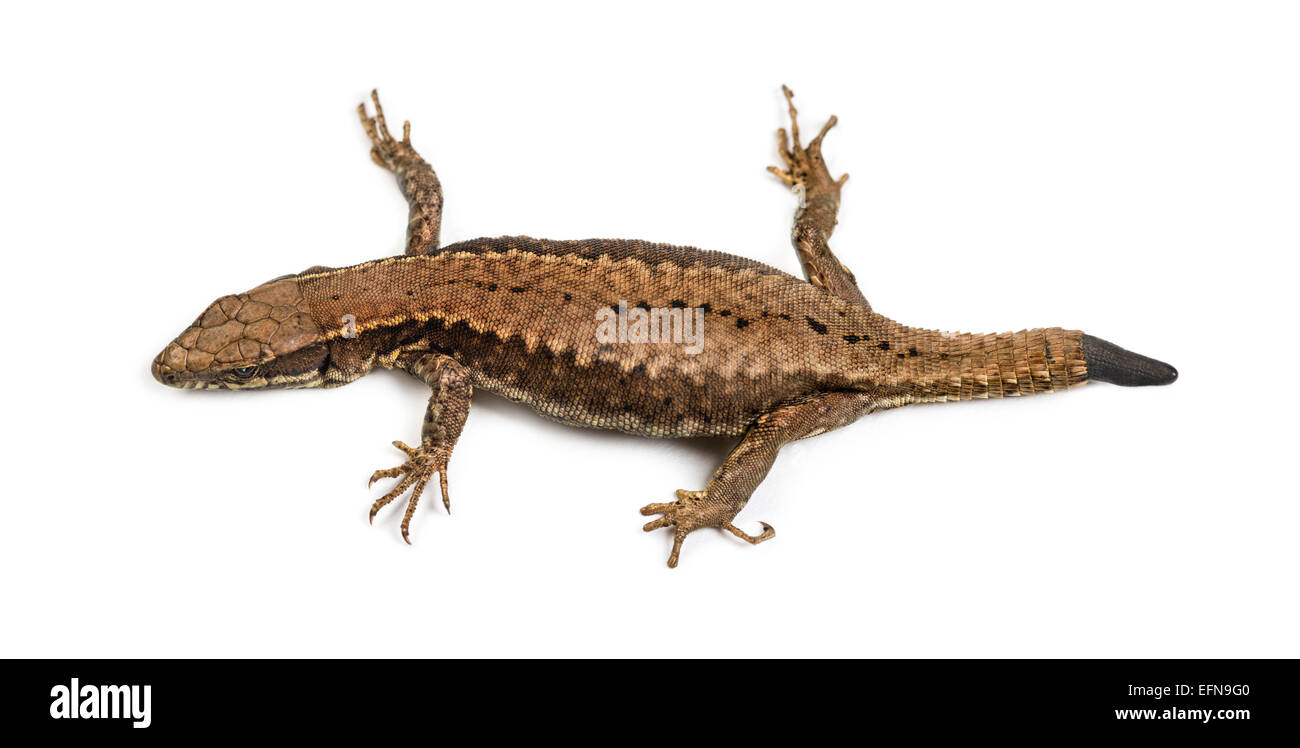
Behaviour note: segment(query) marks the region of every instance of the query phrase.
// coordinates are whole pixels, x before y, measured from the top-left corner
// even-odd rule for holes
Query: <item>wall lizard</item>
[[[442,188],[433,168],[412,148],[408,121],[399,140],[389,130],[376,91],[373,117],[358,107],[375,162],[394,173],[410,208],[405,254],[342,268],[314,267],[217,300],[154,359],[152,374],[165,385],[190,389],[267,389],[341,386],[378,368],[404,370],[432,388],[418,447],[394,442],[407,458],[400,466],[375,472],[369,480],[398,479],[392,490],[374,503],[369,516],[410,491],[400,532],[409,544],[409,522],[428,483],[436,473],[443,502],[449,512],[448,464],[477,388],[491,391],[564,423],[659,438],[727,435],[741,438],[702,491],[678,490],[675,501],[644,506],[645,530],[673,529],[669,566],[676,566],[685,536],[702,527],[720,528],[754,545],[775,535],[770,524],[752,536],[732,523],[787,443],[847,425],[868,413],[909,404],[1007,397],[1062,390],[1094,379],[1126,385],[1168,384],[1178,376],[1172,367],[1072,329],[1042,328],[1002,334],[955,334],[908,327],[875,313],[829,245],[847,174],[833,179],[822,155],[822,141],[837,121],[834,116],[803,146],[791,91],[784,87],[791,127],[777,131],[783,168],[769,167],[799,198],[791,237],[806,281],[759,262],[720,252],[636,240],[604,239],[562,241],[517,237],[481,238],[440,247]],[[601,328],[617,312],[626,320],[672,309],[701,314],[703,343],[696,352],[669,335],[648,343],[634,336],[602,337]]]

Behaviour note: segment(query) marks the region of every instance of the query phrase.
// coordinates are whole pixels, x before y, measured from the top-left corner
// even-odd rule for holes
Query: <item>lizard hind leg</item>
[[[841,427],[872,411],[876,406],[876,400],[871,394],[863,392],[831,392],[811,395],[791,401],[761,415],[748,429],[738,444],[719,467],[703,491],[676,491],[676,502],[649,504],[641,509],[641,515],[662,515],[642,527],[647,532],[669,527],[674,529],[673,545],[668,561],[668,567],[676,567],[684,540],[689,533],[704,527],[716,527],[754,545],[774,537],[776,531],[764,521],[760,535],[749,535],[735,526],[733,521],[771,468],[781,447],[787,443]]]
[[[404,121],[401,140],[396,139],[389,130],[377,91],[372,91],[371,95],[376,115],[370,118],[364,102],[358,106],[358,113],[363,127],[372,144],[370,154],[373,161],[391,172],[397,177],[401,191],[409,203],[408,227],[406,255],[429,253],[438,249],[443,196],[440,183],[433,169],[414,148],[410,141],[410,121]]]
[[[847,173],[836,179],[832,177],[821,151],[822,141],[838,119],[832,115],[819,132],[805,147],[801,143],[796,109],[793,103],[793,93],[787,86],[781,86],[787,102],[791,125],[789,136],[784,128],[778,130],[778,147],[785,169],[769,165],[768,169],[794,191],[798,199],[791,239],[807,279],[814,285],[866,308],[871,308],[857,285],[855,277],[831,252],[828,242],[836,224],[842,188],[848,177]]]

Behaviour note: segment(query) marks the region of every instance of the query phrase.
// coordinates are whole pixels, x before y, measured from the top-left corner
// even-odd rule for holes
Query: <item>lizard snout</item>
[[[181,373],[168,364],[166,360],[170,349],[177,346],[173,343],[156,357],[152,363],[151,370],[154,378],[159,382],[170,387],[184,387],[184,378]]]
[[[153,361],[151,370],[155,379],[161,383],[170,386],[174,384],[177,378],[175,374],[168,369],[164,368],[162,362],[162,354],[158,354],[160,355]]]

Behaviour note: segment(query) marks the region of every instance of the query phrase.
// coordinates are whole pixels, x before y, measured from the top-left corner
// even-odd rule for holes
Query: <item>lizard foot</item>
[[[778,148],[786,168],[783,170],[771,165],[767,169],[794,190],[831,192],[838,203],[840,189],[849,177],[845,173],[837,180],[832,178],[821,152],[821,144],[828,131],[837,124],[837,118],[832,115],[816,136],[811,140],[806,148],[801,145],[796,109],[793,104],[793,93],[787,86],[781,86],[787,101],[791,123],[790,137],[784,128],[778,130]]]
[[[667,564],[671,569],[677,566],[681,547],[687,535],[694,530],[704,527],[716,527],[727,531],[751,544],[757,544],[773,537],[775,533],[773,527],[762,521],[763,532],[757,536],[751,536],[734,526],[731,522],[738,510],[730,504],[709,498],[707,491],[695,491],[677,490],[677,502],[648,504],[639,511],[646,516],[658,514],[662,516],[645,524],[643,528],[647,532],[670,526],[674,527],[674,542]]]
[[[369,514],[371,525],[379,510],[411,488],[411,494],[401,526],[402,538],[410,545],[409,525],[423,491],[434,472],[439,475],[443,503],[450,514],[450,505],[447,483],[447,463],[451,450],[443,450],[434,445],[423,445],[418,448],[412,448],[399,441],[394,441],[393,445],[405,453],[408,458],[404,464],[393,468],[374,471],[368,485],[373,485],[377,480],[402,476],[395,487],[373,504]]]
[[[377,164],[386,168],[395,173],[402,173],[408,164],[423,163],[422,159],[410,144],[410,121],[405,121],[403,127],[403,136],[400,141],[394,138],[388,129],[380,101],[376,90],[372,90],[371,96],[375,107],[375,118],[369,117],[364,102],[358,106],[358,113],[364,129],[372,143],[371,158]]]

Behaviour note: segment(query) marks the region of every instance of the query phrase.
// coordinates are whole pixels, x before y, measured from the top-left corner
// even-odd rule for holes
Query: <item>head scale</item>
[[[159,354],[152,365],[153,376],[164,384],[181,388],[216,389],[250,389],[317,386],[322,383],[324,370],[328,363],[328,348],[320,329],[313,319],[296,277],[289,276],[266,283],[245,293],[225,296],[212,303],[197,320]]]

